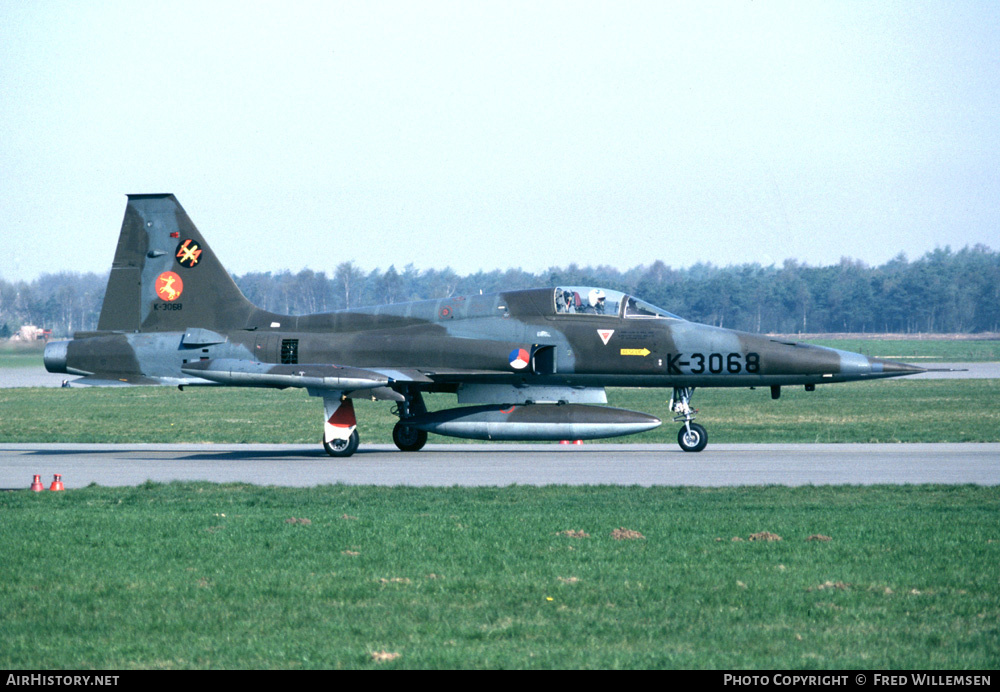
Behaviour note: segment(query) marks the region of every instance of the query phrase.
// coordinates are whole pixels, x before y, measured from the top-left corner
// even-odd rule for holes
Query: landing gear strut
[[[678,444],[684,452],[701,452],[707,444],[707,432],[703,426],[693,422],[698,410],[691,408],[690,401],[694,391],[693,387],[683,388],[675,387],[669,405],[670,411],[677,414],[674,418],[674,422],[683,422],[685,426],[680,429],[678,436]]]
[[[393,428],[392,436],[394,444],[402,451],[411,452],[420,450],[426,444],[428,436],[427,432],[416,428],[406,423],[407,419],[422,413],[426,413],[426,407],[419,391],[408,388],[402,392],[405,400],[398,404],[394,412],[401,418]]]

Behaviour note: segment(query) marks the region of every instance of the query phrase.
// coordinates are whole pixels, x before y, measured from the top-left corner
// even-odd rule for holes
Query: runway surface
[[[391,445],[365,445],[350,459],[331,459],[315,445],[15,444],[0,444],[0,490],[27,489],[36,473],[47,487],[58,472],[68,490],[94,483],[103,486],[134,486],[149,480],[157,482],[184,481],[239,482],[261,485],[306,487],[326,484],[436,486],[586,485],[694,486],[775,485],[969,484],[1000,485],[1000,443],[967,443],[963,444],[806,444],[714,445],[702,453],[688,454],[671,445],[587,444],[580,446],[541,444],[431,444],[418,453],[402,453]]]
[[[978,363],[915,363],[920,367],[931,368],[935,370],[914,375],[909,375],[903,378],[907,380],[914,379],[993,379],[1000,378],[1000,362],[980,362]]]

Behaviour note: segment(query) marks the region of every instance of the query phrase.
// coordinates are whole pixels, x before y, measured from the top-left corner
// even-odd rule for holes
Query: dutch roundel
[[[529,364],[530,356],[527,350],[523,348],[512,350],[509,356],[509,360],[511,367],[517,370],[524,369]]]

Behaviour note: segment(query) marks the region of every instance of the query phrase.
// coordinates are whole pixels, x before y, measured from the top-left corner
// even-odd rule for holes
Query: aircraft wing
[[[209,359],[186,364],[181,370],[188,378],[162,377],[113,373],[95,373],[72,380],[73,384],[96,386],[164,385],[169,386],[216,385],[283,388],[298,387],[316,390],[347,391],[384,388],[395,383],[424,383],[489,381],[505,374],[492,371],[477,371],[447,368],[422,370],[413,368],[383,367],[361,368],[328,364],[275,364],[239,359]]]
[[[209,359],[187,364],[181,369],[185,374],[201,378],[214,383],[233,386],[270,387],[284,388],[297,387],[319,390],[350,391],[383,387],[395,381],[413,381],[406,371],[391,371],[392,376],[370,369],[324,364],[275,364],[239,359]]]
[[[129,375],[96,373],[71,380],[72,384],[102,387],[106,387],[142,385],[165,385],[190,384],[188,380],[173,378],[157,378],[138,375]]]
[[[210,359],[191,363],[182,367],[182,371],[186,374],[216,383],[233,386],[290,387],[338,390],[342,391],[381,387],[398,383],[426,383],[488,381],[509,378],[509,373],[493,371],[450,368],[437,368],[427,369],[388,367],[357,367],[327,364],[275,364],[239,359]]]

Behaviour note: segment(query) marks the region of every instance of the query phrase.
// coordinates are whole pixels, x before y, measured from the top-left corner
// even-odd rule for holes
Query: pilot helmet
[[[605,300],[605,294],[602,290],[598,289],[594,289],[589,292],[588,298],[590,306],[595,307],[597,306],[598,302]]]

